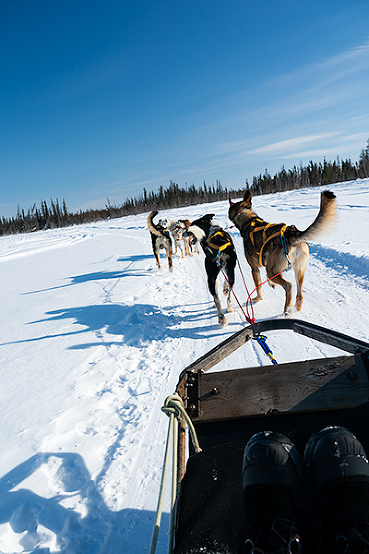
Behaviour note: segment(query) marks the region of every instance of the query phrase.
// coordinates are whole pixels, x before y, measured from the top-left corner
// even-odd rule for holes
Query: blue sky
[[[333,159],[338,156],[356,161],[369,136],[369,1],[363,0],[308,1],[276,0],[136,0],[0,0],[0,58],[1,62],[0,143],[0,216],[16,216],[18,205],[26,210],[42,200],[65,199],[69,210],[105,207],[106,200],[119,205],[128,197],[139,196],[144,188],[149,191],[168,186],[171,179],[181,186],[219,181],[229,188],[239,188],[266,169],[271,173],[313,160]]]

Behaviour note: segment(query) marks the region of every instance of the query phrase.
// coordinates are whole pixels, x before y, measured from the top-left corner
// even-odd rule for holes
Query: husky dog
[[[298,230],[294,225],[276,224],[267,223],[252,210],[251,192],[247,190],[242,201],[234,203],[229,199],[230,206],[228,216],[239,230],[243,240],[245,256],[247,261],[251,267],[252,274],[256,289],[256,296],[252,302],[257,302],[263,299],[263,293],[261,287],[260,267],[265,265],[267,277],[272,287],[278,284],[284,288],[285,292],[284,312],[286,315],[292,311],[292,284],[282,276],[282,272],[290,267],[294,270],[297,288],[296,303],[295,308],[301,311],[303,300],[302,288],[305,271],[309,257],[309,247],[306,241],[313,240],[319,235],[329,229],[336,220],[336,197],[331,191],[325,191],[321,193],[320,210],[312,224],[303,231]]]
[[[179,249],[182,258],[188,255],[190,256],[193,255],[193,250],[190,238],[186,232],[191,222],[187,219],[180,219],[176,221],[165,218],[165,219],[158,220],[160,224],[169,231],[171,236],[174,243],[174,254],[176,254]],[[199,252],[198,245],[196,242],[195,249],[198,254]]]
[[[185,254],[188,255],[188,251],[186,241],[184,235],[186,228],[182,220],[176,221],[170,221],[168,227],[172,236],[175,246],[175,255],[179,249],[181,253],[181,257],[184,258]],[[184,250],[182,247],[182,240],[184,244]]]
[[[168,230],[163,226],[162,222],[155,224],[153,221],[154,217],[159,213],[156,211],[152,211],[149,215],[147,219],[148,228],[149,228],[151,236],[153,252],[155,257],[158,268],[160,268],[160,262],[159,255],[160,249],[165,249],[167,255],[168,261],[168,266],[170,271],[172,271],[172,243],[170,235]]]
[[[184,228],[183,239],[183,243],[184,241],[186,255],[188,255],[192,256],[194,252],[198,254],[200,253],[199,251],[199,247],[197,239],[192,235],[192,237],[187,235],[189,234],[185,231],[187,231],[191,224],[191,222],[187,219],[181,219],[178,223]]]
[[[199,242],[205,254],[205,267],[207,278],[209,291],[213,297],[218,315],[218,320],[221,326],[227,325],[227,321],[223,313],[219,294],[218,275],[222,268],[227,278],[224,283],[223,290],[224,294],[227,295],[227,311],[230,312],[234,311],[232,306],[231,295],[231,288],[233,287],[235,279],[234,271],[237,259],[236,252],[231,237],[220,227],[212,224],[213,214],[208,214],[191,223],[187,231],[188,234],[192,234]]]

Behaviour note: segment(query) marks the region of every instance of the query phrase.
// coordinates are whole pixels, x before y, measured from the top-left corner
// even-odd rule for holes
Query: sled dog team
[[[257,294],[251,301],[256,302],[263,300],[261,282],[260,267],[265,266],[268,282],[273,288],[277,285],[281,285],[285,292],[284,314],[288,315],[293,310],[292,301],[292,284],[284,278],[283,272],[291,267],[294,271],[297,290],[295,306],[296,310],[301,310],[303,301],[302,287],[309,256],[309,247],[306,241],[313,240],[331,228],[336,219],[336,197],[331,191],[321,192],[320,208],[316,218],[306,229],[301,231],[294,225],[287,225],[283,223],[267,223],[253,211],[251,193],[248,189],[242,201],[235,202],[229,201],[228,217],[242,236],[245,257],[250,267]],[[213,222],[214,214],[207,214],[192,222],[186,219],[174,222],[167,219],[160,220],[156,225],[153,221],[158,212],[153,210],[148,217],[147,221],[151,236],[153,250],[157,265],[160,269],[159,251],[164,248],[167,254],[169,270],[172,270],[172,238],[175,245],[175,254],[179,248],[181,255],[192,255],[193,251],[197,251],[199,242],[205,255],[205,267],[209,291],[214,299],[220,325],[226,325],[227,321],[222,311],[217,279],[221,269],[225,277],[223,291],[227,298],[227,312],[233,311],[231,299],[231,290],[234,284],[237,255],[231,236],[222,228]]]

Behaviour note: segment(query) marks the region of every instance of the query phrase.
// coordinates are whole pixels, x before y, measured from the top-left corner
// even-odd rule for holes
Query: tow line
[[[227,282],[229,287],[246,320],[250,324],[255,324],[256,322],[251,296],[258,288],[272,280],[277,276],[282,274],[284,270],[280,272],[261,283],[256,287],[249,293],[248,289],[240,264],[238,258],[237,260],[238,266],[241,274],[247,295],[247,299],[245,305],[246,313],[236,295],[223,269],[220,265],[220,260],[216,261],[224,277]],[[272,351],[267,344],[266,340],[266,336],[262,335],[257,335],[253,337],[259,344],[265,353],[269,358],[271,360],[272,364],[277,365],[278,363],[274,356]]]

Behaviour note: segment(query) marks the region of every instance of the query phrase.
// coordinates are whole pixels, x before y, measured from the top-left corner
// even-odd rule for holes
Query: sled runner
[[[242,494],[242,461],[244,448],[251,436],[260,431],[276,431],[288,435],[301,453],[311,434],[316,430],[328,425],[340,425],[346,427],[357,436],[369,454],[369,344],[345,335],[304,321],[291,319],[274,319],[249,325],[228,338],[182,371],[176,390],[201,448],[194,448],[190,433],[187,447],[184,418],[179,416],[179,431],[177,473],[178,493],[173,508],[175,512],[175,526],[168,551],[178,554],[203,552],[236,553],[241,552],[245,540],[244,513]],[[241,346],[270,331],[293,332],[340,349],[346,354],[334,357],[300,361],[275,365],[212,372],[208,371]]]

